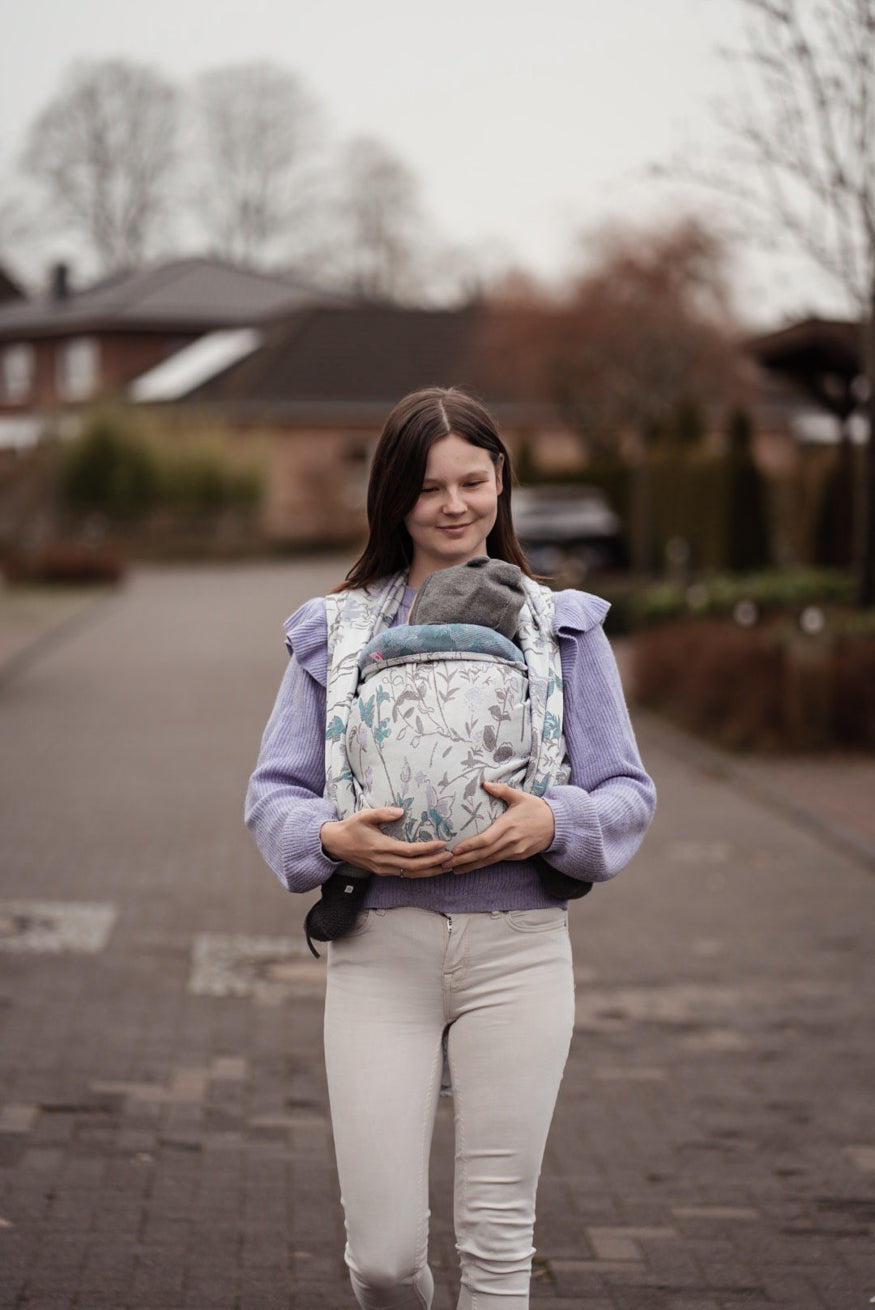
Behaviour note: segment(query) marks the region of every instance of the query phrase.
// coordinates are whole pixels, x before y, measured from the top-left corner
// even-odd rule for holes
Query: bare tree
[[[295,244],[296,228],[307,222],[312,197],[306,162],[318,135],[317,109],[293,72],[263,61],[209,71],[200,77],[196,90],[197,140],[202,161],[202,176],[197,192],[198,219],[222,255],[242,263],[263,263]]]
[[[340,283],[354,294],[373,301],[403,302],[422,298],[427,280],[428,240],[419,201],[417,178],[403,161],[377,139],[363,137],[350,141],[343,153],[340,171],[340,193],[337,208],[339,233],[338,250]]]
[[[74,64],[60,90],[31,124],[22,161],[25,171],[40,183],[66,224],[87,238],[105,272],[132,268],[140,264],[158,236],[169,210],[169,184],[176,162],[177,94],[173,86],[146,66],[116,59]]]
[[[492,355],[503,357],[512,375],[553,403],[589,453],[616,452],[623,435],[641,443],[689,402],[702,407],[731,404],[739,394],[739,368],[726,277],[724,249],[716,237],[693,221],[682,221],[665,231],[613,230],[599,242],[588,241],[586,268],[568,280],[560,293],[546,293],[532,281],[518,279],[492,297],[497,313],[490,318]]]
[[[867,449],[865,509],[860,541],[859,603],[875,605],[875,0],[738,0],[747,21],[742,49],[730,53],[741,79],[736,97],[720,114],[728,139],[728,152],[705,173],[685,168],[684,173],[718,188],[745,212],[748,235],[765,236],[772,244],[790,241],[843,289],[860,318],[863,368],[867,385],[870,435]]]

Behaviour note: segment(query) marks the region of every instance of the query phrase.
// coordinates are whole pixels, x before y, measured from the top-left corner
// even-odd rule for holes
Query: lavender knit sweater
[[[554,814],[555,836],[543,858],[561,872],[588,881],[607,881],[625,866],[638,849],[655,810],[655,789],[642,764],[629,719],[614,658],[602,627],[608,603],[586,593],[568,590],[555,595],[555,631],[558,636],[564,684],[564,728],[571,766],[570,783],[549,789],[545,797]],[[322,849],[319,834],[322,823],[338,818],[332,804],[323,798],[327,645],[325,602],[321,597],[305,603],[284,625],[291,658],[263,737],[259,758],[249,785],[244,816],[264,858],[288,891],[307,892],[321,885],[338,866]],[[419,906],[446,913],[542,908],[557,904],[543,889],[534,862],[528,860],[499,863],[464,875],[442,874],[429,879],[371,878],[365,907]],[[415,592],[408,588],[396,622],[404,622]]]

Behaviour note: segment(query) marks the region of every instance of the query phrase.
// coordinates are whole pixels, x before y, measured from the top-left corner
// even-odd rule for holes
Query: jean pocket
[[[549,908],[505,911],[505,916],[507,923],[514,931],[522,933],[537,933],[560,929],[565,927],[567,923],[567,910],[558,907]]]

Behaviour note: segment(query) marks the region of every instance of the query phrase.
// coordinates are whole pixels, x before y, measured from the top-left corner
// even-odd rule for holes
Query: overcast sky
[[[184,85],[204,69],[266,57],[297,72],[324,111],[335,136],[377,135],[398,152],[417,174],[429,216],[446,239],[515,259],[543,275],[555,274],[567,259],[575,232],[596,224],[647,220],[676,211],[679,197],[647,176],[647,167],[696,142],[716,140],[709,113],[712,97],[727,87],[728,70],[717,49],[738,36],[737,0],[448,0],[427,4],[419,0],[152,0],[31,0],[8,2],[0,54],[0,163],[8,174],[32,117],[57,89],[62,73],[73,59],[119,55],[151,64]],[[778,317],[828,304],[826,289],[791,260],[773,261],[742,251],[740,278],[744,299],[764,317]]]

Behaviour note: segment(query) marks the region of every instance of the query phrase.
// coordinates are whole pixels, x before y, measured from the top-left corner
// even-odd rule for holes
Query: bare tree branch
[[[169,184],[176,165],[177,93],[170,84],[146,67],[118,59],[74,65],[60,90],[31,125],[22,162],[25,170],[41,185],[68,224],[87,238],[106,272],[139,265],[158,235],[169,209]]]
[[[349,142],[341,157],[336,215],[335,276],[338,284],[358,296],[375,301],[411,302],[422,299],[429,280],[428,237],[419,201],[418,179],[403,161],[375,138],[362,137]]]
[[[295,240],[295,227],[305,219],[310,200],[307,163],[319,133],[317,109],[294,74],[272,64],[261,62],[214,70],[201,76],[196,93],[197,140],[202,161],[201,176],[196,192],[199,221],[223,256],[245,263],[263,263],[281,254]]]

